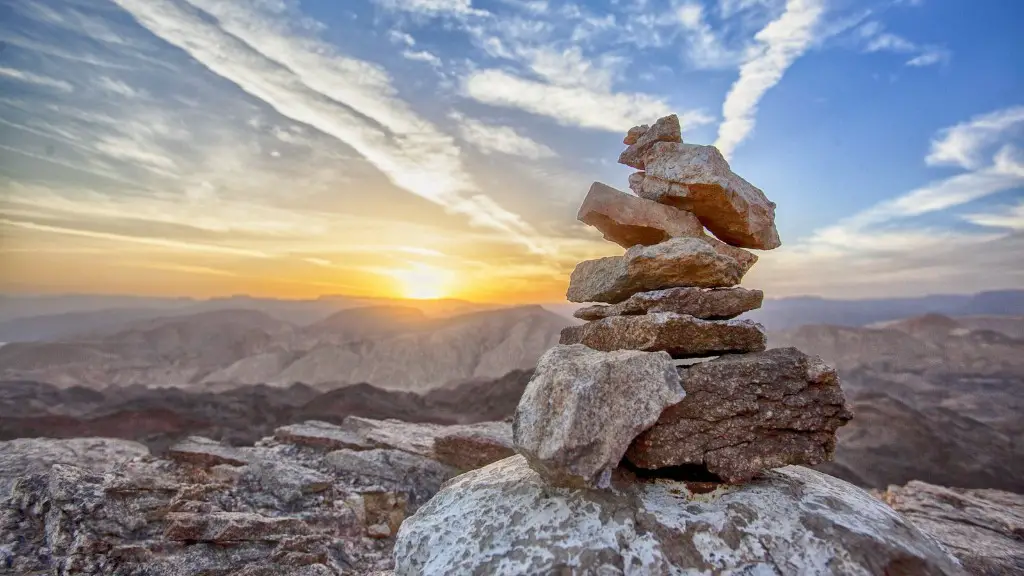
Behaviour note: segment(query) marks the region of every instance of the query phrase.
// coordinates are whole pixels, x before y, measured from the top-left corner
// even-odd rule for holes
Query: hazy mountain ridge
[[[11,380],[34,380],[58,385],[99,387],[143,385],[149,387],[252,384],[263,383],[284,386],[294,383],[343,385],[366,382],[381,388],[420,391],[477,378],[497,378],[513,370],[532,368],[544,350],[557,343],[559,332],[569,321],[538,306],[497,309],[438,318],[411,307],[379,306],[340,311],[321,321],[304,327],[284,322],[256,310],[224,310],[132,322],[116,330],[99,331],[56,342],[13,342],[0,349],[0,378]]]

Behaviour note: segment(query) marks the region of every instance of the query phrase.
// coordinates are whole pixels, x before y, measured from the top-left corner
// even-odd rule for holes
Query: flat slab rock
[[[550,484],[570,486],[595,486],[604,483],[618,464],[633,438],[653,424],[666,407],[679,401],[683,394],[678,382],[678,375],[667,354],[632,351],[599,352],[581,345],[567,346],[558,345],[542,356],[516,410],[513,425],[515,447]]]
[[[699,238],[675,238],[652,246],[635,246],[627,250],[624,255],[580,262],[572,272],[566,298],[572,302],[591,302],[618,303],[639,292],[686,286],[705,287],[729,287],[739,283],[746,270],[736,259],[721,254]]]
[[[191,436],[172,446],[168,450],[168,457],[173,460],[202,467],[210,467],[221,465],[241,466],[247,463],[248,459],[244,452],[211,439],[199,436]]]
[[[644,157],[645,171],[643,180],[634,184],[639,196],[692,212],[718,238],[729,244],[743,248],[772,249],[781,245],[775,222],[775,204],[769,201],[763,192],[734,173],[725,159],[715,147],[681,143],[655,142]]]
[[[511,422],[486,422],[477,424],[447,427],[445,431],[434,438],[433,448],[435,460],[461,470],[472,470],[514,455],[514,449]]]
[[[736,260],[741,266],[744,274],[757,262],[757,256],[741,248],[734,247],[705,234],[704,226],[696,216],[689,212],[623,192],[599,182],[594,182],[578,213],[577,219],[596,228],[602,233],[604,238],[628,249],[637,245],[654,245],[678,237],[700,238],[709,244],[716,252]]]
[[[770,472],[748,485],[720,488],[704,495],[691,492],[685,483],[670,480],[642,481],[620,477],[613,479],[614,490],[580,490],[551,487],[518,455],[456,478],[401,526],[395,546],[395,573],[399,576],[446,574],[629,574],[704,574],[853,575],[908,574],[933,576],[966,574],[957,562],[932,540],[890,508],[854,485],[808,469],[791,466]]]
[[[688,358],[761,351],[765,349],[767,338],[763,326],[749,320],[727,320],[721,321],[703,320],[692,316],[667,312],[659,312],[644,315],[614,316],[563,329],[560,338],[560,344],[581,344],[599,351],[625,350],[665,351],[673,358]]]
[[[835,431],[852,418],[835,371],[816,356],[809,356],[794,348],[777,348],[754,354],[730,356],[679,368],[681,383],[687,394],[683,401],[665,410],[654,426],[637,437],[627,452],[628,461],[641,468],[658,469],[681,465],[702,465],[729,483],[745,482],[764,470],[794,464],[816,465],[832,458],[836,444]]]
[[[637,315],[661,312],[670,312],[687,315],[702,319],[731,319],[745,312],[760,308],[763,301],[763,292],[739,287],[721,288],[708,288],[680,287],[634,294],[626,300],[614,305],[595,305],[579,309],[574,313],[574,317],[586,320],[598,320],[612,316]]]
[[[23,438],[0,442],[0,501],[4,498],[16,479],[21,476],[47,473],[54,464],[68,464],[91,470],[105,470],[117,464],[150,454],[149,448],[140,443],[122,439],[96,438],[55,439],[47,438]]]
[[[950,488],[933,485],[918,481],[912,481],[904,486],[891,486],[881,495],[881,499],[927,534],[934,538],[960,559],[966,569],[972,573],[985,575],[1024,574],[1024,495],[999,490]]]

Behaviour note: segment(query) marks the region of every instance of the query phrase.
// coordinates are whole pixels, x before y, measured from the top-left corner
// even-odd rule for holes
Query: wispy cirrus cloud
[[[500,153],[536,160],[555,157],[556,153],[551,148],[525,136],[508,126],[490,124],[453,112],[448,116],[456,122],[460,134],[464,140],[472,144],[485,154]]]
[[[18,69],[6,67],[0,67],[0,78],[5,78],[39,86],[56,89],[62,92],[74,92],[74,86],[66,81]]]
[[[887,52],[910,55],[909,59],[904,63],[908,66],[923,67],[948,62],[951,57],[950,51],[943,47],[932,45],[920,45],[899,35],[885,31],[884,26],[876,20],[871,20],[861,25],[857,30],[858,34],[864,40],[864,52]]]

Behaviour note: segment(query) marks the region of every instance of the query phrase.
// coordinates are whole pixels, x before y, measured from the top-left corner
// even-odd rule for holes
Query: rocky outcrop
[[[676,373],[667,354],[630,351],[600,353],[581,345],[552,347],[541,359],[516,411],[513,427],[513,434],[516,450],[525,456],[546,480],[555,485],[578,486],[604,485],[634,437],[652,425],[665,408],[679,401],[683,395]]]
[[[684,286],[710,287],[733,286],[741,280],[744,271],[742,266],[733,258],[719,254],[708,243],[696,238],[676,238],[653,246],[635,246],[626,251],[625,255],[585,261],[578,264],[572,272],[566,299],[575,302],[594,302],[617,303],[627,299],[635,293]]]
[[[1024,495],[996,490],[947,488],[913,480],[904,486],[891,486],[881,494],[881,499],[904,516],[925,533],[933,537],[956,556],[970,573],[980,576],[998,576],[1024,573]]]
[[[730,483],[746,482],[762,470],[793,464],[815,465],[831,459],[836,445],[835,431],[853,417],[844,399],[835,370],[817,358],[808,356],[793,347],[737,356],[730,356],[679,368],[680,377],[686,396],[681,402],[665,410],[654,426],[640,435],[630,447],[626,457],[640,468],[655,469],[684,465],[699,465]]]
[[[338,427],[316,422],[293,426],[247,447],[228,447],[204,438],[192,438],[175,446],[168,460],[152,457],[144,447],[133,442],[91,438],[68,440],[36,439],[0,442],[0,574],[179,576],[183,574],[333,576],[390,570],[392,541],[402,521],[459,471],[430,457],[436,439],[485,430],[491,437],[511,436],[509,423],[448,427],[354,418]],[[336,449],[338,438],[347,438],[345,447]],[[477,462],[490,463],[484,454],[476,454]]]
[[[664,351],[674,358],[688,358],[733,353],[757,352],[765,349],[766,335],[762,326],[748,320],[709,321],[671,312],[660,312],[645,315],[613,316],[563,329],[560,344],[583,344],[596,350],[607,351],[625,349],[649,351]]]
[[[715,147],[680,143],[658,142],[653,145],[645,157],[645,177],[639,185],[639,196],[676,207],[694,213],[713,234],[726,243],[744,248],[773,249],[781,244],[774,222],[775,204],[769,201],[762,191],[733,173],[728,163]]]
[[[944,576],[965,574],[961,566],[932,540],[884,504],[850,484],[804,468],[788,467],[769,472],[754,482],[740,487],[719,487],[706,494],[683,481],[638,479],[620,470],[612,480],[613,490],[577,490],[552,487],[518,455],[456,478],[402,525],[395,546],[397,576],[432,574],[667,574],[672,573],[805,575],[810,574],[904,574]]]
[[[661,118],[652,126],[643,125],[634,127],[630,129],[623,141],[628,147],[620,154],[618,162],[638,169],[643,170],[646,156],[656,142],[682,143],[681,130],[678,117],[674,114]]]

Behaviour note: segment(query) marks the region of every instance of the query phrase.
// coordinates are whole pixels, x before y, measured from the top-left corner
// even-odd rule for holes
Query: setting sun
[[[393,271],[392,275],[399,281],[401,295],[406,298],[413,299],[438,299],[448,295],[450,278],[451,275],[449,271],[421,264],[417,264],[409,268]]]

